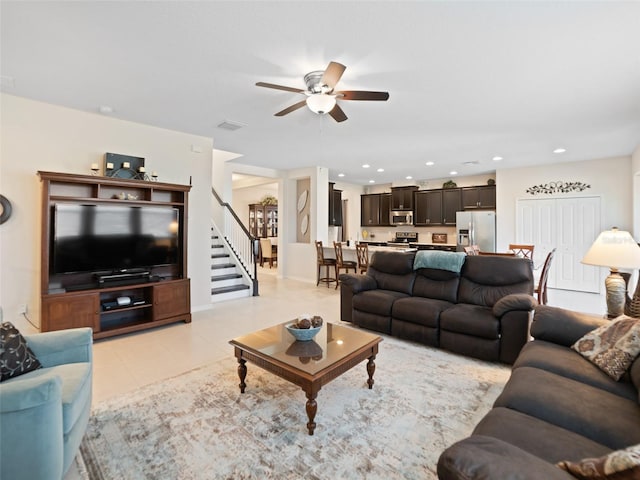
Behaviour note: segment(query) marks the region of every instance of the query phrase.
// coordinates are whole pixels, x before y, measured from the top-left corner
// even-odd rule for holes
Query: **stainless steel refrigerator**
[[[496,216],[495,211],[489,211],[482,210],[478,211],[465,211],[456,213],[456,227],[457,251],[463,251],[466,246],[473,245],[477,245],[481,251],[492,252],[496,252]]]

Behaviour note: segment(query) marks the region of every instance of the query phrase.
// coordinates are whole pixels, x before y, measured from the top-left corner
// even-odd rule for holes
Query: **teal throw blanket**
[[[414,270],[421,268],[431,268],[451,271],[456,273],[460,272],[465,260],[466,256],[465,252],[453,252],[433,250],[421,250],[416,253],[414,261]]]

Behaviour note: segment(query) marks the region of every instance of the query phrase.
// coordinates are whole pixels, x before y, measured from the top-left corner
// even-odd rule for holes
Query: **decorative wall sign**
[[[569,182],[557,181],[544,184],[536,185],[528,188],[525,192],[532,195],[543,194],[565,193],[576,192],[580,192],[592,187],[581,182]]]

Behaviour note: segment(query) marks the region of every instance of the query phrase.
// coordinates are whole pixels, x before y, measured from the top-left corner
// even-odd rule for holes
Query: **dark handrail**
[[[257,263],[256,258],[258,254],[257,239],[253,237],[240,219],[229,203],[222,200],[213,187],[212,186],[211,190],[219,205],[227,209],[250,241],[252,246],[251,251],[252,260],[254,267],[253,277],[252,281],[253,285],[253,296],[258,296],[259,294],[257,275]]]

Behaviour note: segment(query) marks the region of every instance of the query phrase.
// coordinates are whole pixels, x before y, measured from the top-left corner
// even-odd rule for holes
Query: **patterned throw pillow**
[[[629,367],[640,352],[640,320],[623,315],[586,334],[571,347],[589,360],[614,379],[619,380]]]
[[[563,461],[555,464],[560,468],[570,473],[575,477],[581,480],[610,479],[611,480],[636,480],[640,478],[640,444],[621,450],[615,451],[603,457],[583,459],[577,462]]]
[[[0,381],[21,375],[41,367],[40,363],[32,351],[28,346],[26,341],[15,326],[9,322],[5,322],[0,325]]]

